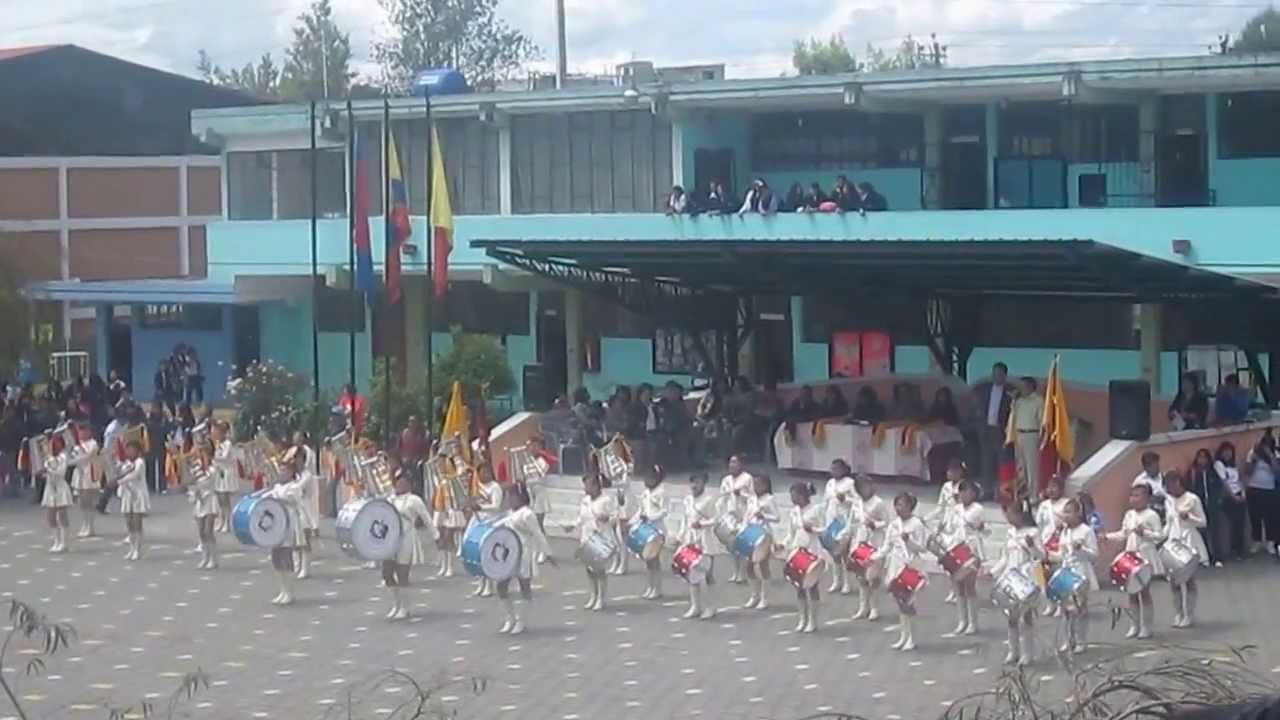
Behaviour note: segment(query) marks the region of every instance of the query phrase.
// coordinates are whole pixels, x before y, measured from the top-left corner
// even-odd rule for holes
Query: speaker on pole
[[[1114,380],[1109,383],[1109,416],[1110,436],[1115,439],[1144,441],[1149,438],[1151,433],[1151,395],[1150,384],[1144,380]]]

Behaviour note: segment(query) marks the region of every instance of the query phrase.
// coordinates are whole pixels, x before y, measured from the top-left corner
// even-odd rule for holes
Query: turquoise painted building
[[[262,356],[311,373],[313,317],[319,326],[320,383],[332,388],[351,374],[350,336],[355,331],[355,376],[365,383],[373,356],[387,351],[421,368],[430,336],[436,353],[448,346],[450,327],[496,336],[504,344],[521,395],[539,401],[580,385],[601,396],[620,384],[687,382],[706,363],[763,381],[815,382],[846,366],[848,338],[888,337],[889,354],[860,358],[866,372],[943,370],[975,378],[1003,359],[1015,374],[1041,374],[1059,351],[1067,378],[1089,383],[1146,376],[1159,392],[1172,393],[1179,370],[1204,370],[1211,386],[1231,371],[1265,386],[1280,337],[1258,318],[1270,308],[1280,270],[1280,55],[1246,55],[936,69],[814,77],[600,85],[556,90],[449,95],[432,99],[456,221],[448,296],[430,310],[426,277],[427,123],[423,98],[400,98],[391,103],[392,128],[408,189],[414,236],[402,256],[408,300],[402,313],[385,317],[376,304],[353,313],[350,293],[347,137],[356,132],[368,151],[375,261],[382,272],[382,101],[355,103],[353,127],[341,103],[319,106],[313,161],[308,106],[282,105],[195,111],[191,130],[224,149],[223,221],[208,227],[208,285],[233,289],[225,333],[208,338],[207,354],[224,342],[227,362]],[[872,187],[887,201],[886,211],[665,214],[668,194],[679,185],[703,208],[712,183],[722,184],[736,211],[753,179],[762,178],[783,198],[793,187],[830,192],[840,176]],[[314,164],[318,188],[313,277],[310,178]],[[134,349],[163,340],[138,327]],[[136,292],[103,298],[103,305],[138,302]],[[300,280],[321,285],[315,295],[289,284]]]

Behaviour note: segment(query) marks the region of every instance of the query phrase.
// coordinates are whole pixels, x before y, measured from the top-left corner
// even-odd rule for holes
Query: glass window
[[[668,328],[655,328],[653,335],[653,358],[652,362],[653,372],[657,374],[670,374],[691,375],[696,373],[703,362],[698,350],[695,336],[687,331]],[[706,352],[714,359],[719,335],[715,330],[702,331],[701,338]]]
[[[1060,155],[1065,115],[1058,104],[1030,104],[1010,107],[1001,114],[999,125],[1001,140],[1001,154],[1007,157],[1044,157]]]
[[[911,114],[870,114],[846,111],[762,114],[753,117],[753,171],[831,170],[868,169],[883,167],[911,167],[920,166],[923,140],[923,117]]]
[[[466,333],[497,335],[529,335],[529,292],[501,292],[481,282],[458,281],[450,283],[444,302],[436,307],[432,318],[435,331],[446,332],[455,327],[460,327]]]
[[[1219,154],[1220,158],[1269,157],[1280,157],[1280,108],[1280,91],[1258,91],[1253,92],[1226,94],[1219,97],[1219,113],[1218,134]]]
[[[318,294],[317,317],[319,331],[338,333],[361,332],[365,331],[365,304],[362,298],[346,290],[327,288],[322,288]]]
[[[597,337],[635,338],[653,338],[654,330],[652,321],[644,316],[630,311],[615,303],[593,300],[584,304],[583,310],[585,335]]]
[[[272,152],[233,152],[227,154],[228,215],[230,220],[272,220],[273,205],[272,188]]]
[[[1077,162],[1133,162],[1138,160],[1139,132],[1138,107],[1131,105],[1077,107],[1073,109],[1073,125],[1075,132],[1075,145],[1072,161]]]
[[[222,329],[222,307],[217,305],[190,305],[174,303],[153,303],[136,306],[135,313],[141,327],[148,328],[177,328],[189,330],[217,331]]]
[[[306,150],[277,151],[277,219],[290,219],[311,218],[311,152]],[[317,164],[317,215],[322,218],[344,217],[346,213],[346,187],[344,150],[325,150],[316,152]]]

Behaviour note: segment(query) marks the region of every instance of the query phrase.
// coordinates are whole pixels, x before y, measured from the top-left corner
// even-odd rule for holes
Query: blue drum
[[[839,543],[838,538],[844,531],[847,526],[846,520],[842,517],[837,517],[832,520],[821,534],[819,538],[821,545],[829,553],[835,556]]]
[[[1046,590],[1046,597],[1052,602],[1060,604],[1065,602],[1072,598],[1086,583],[1086,578],[1080,573],[1068,566],[1063,566],[1054,572],[1050,578]]]
[[[735,556],[751,562],[762,562],[768,558],[771,544],[769,532],[762,524],[747,524],[736,536],[732,550]]]
[[[275,548],[281,546],[289,535],[290,530],[288,515],[284,506],[279,500],[258,494],[243,497],[233,508],[231,522],[233,531],[237,539],[244,545],[268,548]]]
[[[462,542],[461,555],[465,567],[471,575],[499,582],[513,578],[519,569],[522,550],[521,541],[515,531],[508,527],[495,525],[493,520],[476,523],[466,531]]]
[[[658,557],[664,542],[663,534],[654,523],[641,523],[630,529],[626,541],[628,549],[636,556],[646,561]]]

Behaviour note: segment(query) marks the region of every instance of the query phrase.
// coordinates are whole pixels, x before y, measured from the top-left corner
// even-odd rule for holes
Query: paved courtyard
[[[105,708],[151,702],[162,706],[184,673],[203,667],[213,684],[181,707],[180,715],[201,718],[346,718],[338,708],[352,696],[361,718],[386,717],[410,697],[406,680],[396,680],[370,692],[367,680],[394,667],[425,683],[442,678],[481,676],[489,679],[482,695],[456,684],[436,695],[461,718],[546,718],[560,720],[608,718],[798,718],[828,710],[859,713],[869,718],[931,719],[953,698],[991,686],[1002,671],[1003,626],[993,609],[983,610],[983,631],[978,637],[939,637],[954,621],[940,576],[924,592],[917,653],[892,652],[891,620],[852,624],[852,598],[824,596],[824,627],[815,635],[792,634],[794,595],[781,579],[774,579],[769,612],[737,610],[744,588],[720,584],[715,592],[724,610],[713,622],[681,621],[685,597],[679,579],[667,576],[665,602],[639,600],[643,578],[634,562],[631,575],[610,581],[611,607],[603,614],[583,612],[585,581],[567,540],[554,541],[562,566],[544,569],[526,635],[513,638],[496,633],[502,614],[497,599],[474,599],[469,579],[430,579],[432,569],[418,568],[412,620],[393,624],[383,619],[388,602],[375,573],[338,554],[328,526],[312,580],[300,584],[298,605],[283,609],[269,604],[276,591],[265,552],[242,547],[224,536],[223,568],[213,573],[196,571],[188,504],[178,496],[155,498],[156,512],[148,522],[149,552],[141,563],[123,563],[122,521],[117,514],[99,521],[100,539],[76,542],[69,554],[50,558],[39,510],[24,502],[0,502],[0,601],[18,597],[77,627],[79,641],[49,660],[45,676],[29,678],[14,670],[29,660],[28,647],[11,648],[6,676],[33,718],[106,718]],[[1158,639],[1261,645],[1255,666],[1269,676],[1280,669],[1280,628],[1273,619],[1280,566],[1264,558],[1203,575],[1201,626],[1191,632],[1167,630],[1170,602],[1164,585],[1157,588]],[[1036,665],[1044,693],[1062,695],[1066,673],[1048,656]],[[1095,601],[1094,641],[1119,642],[1119,632],[1107,629],[1100,606],[1122,599],[1109,591]],[[1038,627],[1043,652],[1054,634],[1050,623]],[[0,719],[16,715],[0,697]]]

